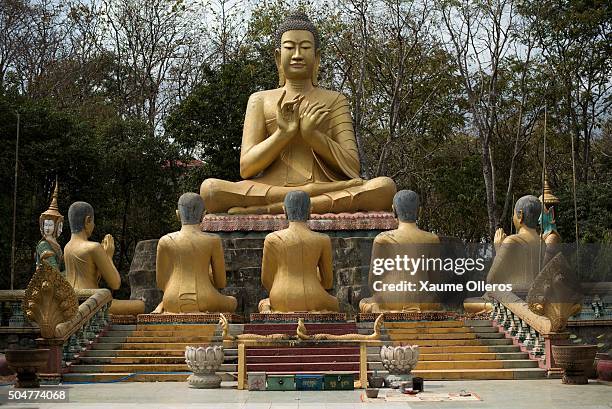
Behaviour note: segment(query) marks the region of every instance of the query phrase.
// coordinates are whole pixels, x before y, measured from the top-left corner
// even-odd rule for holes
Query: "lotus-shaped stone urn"
[[[189,368],[193,373],[187,380],[189,387],[210,389],[215,388],[219,388],[221,383],[221,377],[216,374],[216,372],[224,361],[224,351],[222,346],[211,346],[203,347],[187,346],[185,352],[185,361]]]
[[[399,388],[401,383],[411,381],[412,379],[411,371],[417,364],[419,356],[419,349],[418,345],[413,345],[411,346],[383,346],[380,352],[382,363],[384,367],[389,373],[385,379],[385,383],[387,387],[395,388]]]
[[[562,381],[565,384],[588,384],[588,379],[586,372],[587,368],[592,367],[597,351],[597,345],[552,345],[552,352],[555,363],[564,370]]]

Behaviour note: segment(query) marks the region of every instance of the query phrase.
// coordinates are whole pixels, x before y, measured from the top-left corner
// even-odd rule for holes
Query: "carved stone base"
[[[220,313],[188,313],[184,314],[141,314],[137,316],[137,324],[181,324],[196,323],[215,324],[219,322],[220,317]],[[242,316],[235,314],[223,313],[230,323],[240,323],[243,321]]]
[[[458,313],[450,311],[437,311],[433,312],[387,312],[383,313],[385,322],[421,321],[439,321],[454,320],[461,317]],[[363,322],[374,322],[381,313],[360,313],[358,316],[358,321]]]
[[[125,325],[136,324],[137,322],[137,317],[133,315],[124,315],[110,314],[110,319],[113,324],[121,324]]]
[[[194,373],[188,377],[187,381],[190,387],[194,388],[203,389],[213,389],[220,388],[221,382],[221,377],[214,373],[210,374],[196,374]]]
[[[318,322],[322,323],[327,322],[347,322],[347,315],[344,313],[319,313],[297,312],[295,313],[254,313],[250,314],[250,323],[291,323],[295,322],[297,323],[300,318],[304,320],[304,322]]]
[[[401,385],[402,383],[407,382],[412,382],[413,376],[412,374],[390,374],[385,377],[385,387],[389,388],[398,389]]]
[[[330,213],[324,214],[312,214],[308,224],[311,229],[316,231],[345,230],[387,230],[397,228],[397,221],[391,212],[378,211],[374,212],[363,212],[334,214]],[[249,231],[275,231],[286,228],[288,224],[285,215],[243,215],[211,214],[205,216],[201,224],[202,230],[212,232]]]

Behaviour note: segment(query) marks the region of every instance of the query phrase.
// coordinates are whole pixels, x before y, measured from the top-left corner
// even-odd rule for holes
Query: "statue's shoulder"
[[[317,87],[314,92],[318,100],[324,103],[331,108],[344,105],[349,103],[345,95],[337,91]]]
[[[249,104],[253,104],[262,103],[268,100],[272,100],[277,101],[280,96],[282,89],[278,87],[277,89],[273,89],[258,91],[251,94],[249,98]]]
[[[331,243],[331,238],[328,234],[312,231],[311,231],[312,233],[315,237],[323,242],[327,242]]]
[[[396,236],[396,230],[392,230],[388,231],[382,232],[377,235],[374,240],[374,243],[379,244],[398,244],[398,240]]]

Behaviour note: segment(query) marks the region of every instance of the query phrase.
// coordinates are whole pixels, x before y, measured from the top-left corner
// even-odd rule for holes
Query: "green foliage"
[[[202,166],[193,168],[186,177],[183,184],[186,190],[197,191],[199,185],[204,179],[212,177],[235,181],[240,180],[239,169],[240,149],[244,116],[249,96],[255,92],[273,87],[276,80],[275,70],[271,71],[269,64],[260,60],[252,60],[246,57],[239,56],[228,63],[215,68],[207,67],[203,70],[203,80],[194,89],[186,99],[171,112],[166,123],[166,136],[174,141],[188,161],[195,159],[202,161]]]

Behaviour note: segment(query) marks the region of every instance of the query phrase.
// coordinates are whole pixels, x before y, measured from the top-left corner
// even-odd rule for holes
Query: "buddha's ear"
[[[179,212],[178,208],[176,211],[175,209],[175,214],[178,220],[178,221],[182,223]]]
[[[523,224],[524,217],[524,213],[522,208],[517,214],[517,219],[518,219],[520,224]]]
[[[283,205],[285,204],[281,205],[283,213],[284,213],[286,217],[287,219],[287,212],[285,206]]]
[[[315,53],[315,60],[313,68],[312,77],[312,85],[316,87],[318,86],[318,77],[320,65],[321,57],[321,53],[319,48]]]
[[[281,61],[281,52],[279,48],[275,49],[275,61],[277,68],[279,80],[279,87],[283,87],[285,84],[285,76],[282,68]]]

